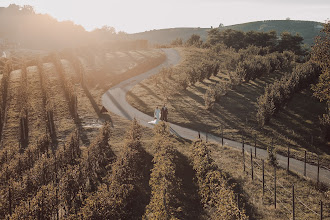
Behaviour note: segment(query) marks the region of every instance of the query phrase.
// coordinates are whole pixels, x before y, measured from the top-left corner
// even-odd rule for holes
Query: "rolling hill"
[[[276,31],[279,36],[281,32],[287,31],[293,34],[299,33],[304,39],[305,44],[312,45],[314,41],[314,37],[319,34],[319,31],[323,28],[322,23],[318,22],[310,21],[286,20],[266,20],[264,21],[259,21],[220,27],[220,30],[228,29],[232,29],[246,32],[249,31],[254,31],[267,32],[272,30]],[[144,39],[148,40],[152,44],[166,44],[177,38],[182,38],[185,42],[192,34],[196,34],[201,36],[202,40],[206,40],[207,36],[207,32],[211,28],[201,28],[175,28],[155,30],[148,31],[132,34],[130,35],[132,39]]]

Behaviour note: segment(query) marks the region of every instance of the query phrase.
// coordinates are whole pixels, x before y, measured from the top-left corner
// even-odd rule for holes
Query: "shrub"
[[[252,79],[253,80],[258,77],[259,77],[263,74],[269,74],[270,72],[270,64],[267,58],[263,57],[259,55],[255,55],[257,56],[249,57],[249,58],[239,62],[236,71],[238,75],[239,76],[247,82]]]
[[[273,142],[271,145],[267,147],[267,155],[268,155],[267,159],[269,163],[273,166],[277,166],[278,164],[276,156],[277,152],[276,154],[276,149],[273,145]]]
[[[323,117],[319,117],[321,130],[323,135],[324,139],[328,141],[330,140],[330,104],[328,101],[327,105],[328,105],[326,109],[327,112],[326,113],[321,116]]]
[[[218,102],[222,96],[226,95],[229,89],[229,83],[225,82],[220,82],[208,87],[204,95],[204,100],[205,108],[208,110],[213,108],[215,102]]]

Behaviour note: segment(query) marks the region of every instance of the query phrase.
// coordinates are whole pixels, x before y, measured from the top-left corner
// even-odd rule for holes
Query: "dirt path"
[[[143,80],[153,75],[158,73],[160,68],[178,64],[180,60],[180,57],[177,51],[173,49],[163,49],[167,57],[165,62],[157,67],[142,74],[124,81],[108,90],[102,97],[102,103],[107,110],[127,119],[131,120],[135,118],[139,121],[142,126],[151,127],[153,126],[147,123],[154,118],[141,112],[134,108],[127,102],[126,97],[127,92],[134,86]],[[198,138],[198,132],[188,128],[184,128],[171,123],[170,126],[172,132],[183,138],[192,140]],[[291,158],[290,159],[290,170],[303,176],[304,168],[304,162]],[[306,168],[307,170],[307,177],[315,181],[317,177],[317,166],[307,164]],[[320,168],[320,181],[330,186],[330,171],[322,168]],[[242,143],[237,142],[226,139],[224,139],[224,144],[239,150],[242,150]],[[287,161],[287,157],[276,154],[280,166],[286,168]],[[267,150],[257,148],[257,157],[267,158]],[[213,135],[208,135],[208,141],[211,141],[221,143],[221,138]],[[248,152],[255,147],[249,145],[245,145],[245,150]],[[205,134],[203,134],[203,138],[205,139]]]

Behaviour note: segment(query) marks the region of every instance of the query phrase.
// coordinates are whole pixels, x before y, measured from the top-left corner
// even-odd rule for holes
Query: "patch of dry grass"
[[[254,209],[255,213],[250,213],[252,218],[259,219],[284,219],[292,217],[292,185],[295,185],[295,213],[296,219],[319,219],[320,207],[319,201],[322,200],[324,205],[323,207],[324,213],[323,218],[326,219],[330,217],[330,191],[326,188],[318,189],[315,184],[300,177],[292,173],[288,174],[286,170],[277,167],[276,175],[277,181],[277,208],[274,207],[274,168],[265,162],[265,195],[263,198],[262,187],[262,163],[261,159],[253,157],[254,179],[252,182],[251,174],[250,155],[246,154],[246,172],[243,171],[243,161],[241,151],[235,150],[229,147],[217,145],[209,145],[210,149],[212,149],[212,156],[218,166],[232,178],[232,182],[236,183],[238,187],[242,190],[247,201]]]

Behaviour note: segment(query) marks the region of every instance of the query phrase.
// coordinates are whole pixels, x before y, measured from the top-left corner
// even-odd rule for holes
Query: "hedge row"
[[[185,90],[189,85],[193,85],[197,83],[197,82],[201,82],[206,79],[208,79],[213,75],[217,75],[218,72],[220,68],[220,66],[217,60],[213,59],[203,59],[201,62],[193,65],[183,73],[183,77],[180,77],[179,82],[178,80],[179,87],[183,90]]]
[[[243,208],[239,209],[235,196],[234,192],[232,188],[214,163],[210,155],[210,152],[206,145],[203,141],[200,140],[193,143],[192,148],[192,155],[193,169],[195,170],[199,189],[199,194],[201,198],[201,201],[205,208],[208,208],[210,215],[210,219],[248,219]]]
[[[282,53],[275,52],[275,53],[268,54],[264,56],[259,54],[247,56],[245,55],[238,64],[236,70],[237,74],[239,75],[241,79],[247,82],[250,80],[253,80],[263,75],[271,73],[275,71],[289,71],[292,69],[294,60],[295,60],[295,55],[291,52],[286,51]]]
[[[308,86],[319,76],[320,72],[320,68],[315,64],[311,62],[305,62],[307,63],[297,65],[293,72],[285,75],[281,78],[277,80],[272,84],[266,86],[264,94],[259,97],[257,101],[258,105],[257,120],[261,126],[265,125],[276,112],[285,105],[288,100],[298,91]]]
[[[20,146],[21,144],[20,151],[24,150],[22,148],[22,147],[26,147],[28,139],[28,99],[27,80],[27,68],[25,64],[23,64],[21,68],[21,80],[19,90],[19,95],[18,100],[20,115],[20,127],[19,131],[20,139]]]
[[[262,55],[267,52],[263,48],[253,47],[248,48],[239,50],[239,56],[234,56],[220,65],[227,71],[229,76],[229,82],[222,82],[209,86],[204,95],[205,109],[212,109],[215,102],[219,101],[221,97],[227,93],[229,89],[233,89],[244,81],[247,82],[250,80],[253,80],[263,75],[272,73],[275,71],[289,71],[294,67],[295,63],[296,56],[291,52],[286,51],[282,53],[277,52],[265,55]],[[234,66],[236,66],[236,70],[233,72]]]
[[[90,191],[88,180],[90,173],[96,171],[93,170],[95,163],[91,163],[88,157],[84,159],[80,149],[79,140],[79,134],[76,129],[70,136],[64,146],[59,147],[56,152],[48,151],[51,142],[46,138],[39,141],[37,146],[30,145],[20,157],[11,160],[9,165],[1,173],[1,183],[9,183],[0,189],[0,201],[3,206],[0,206],[0,217],[8,216],[12,213],[10,219],[23,219],[27,218],[36,219],[58,219],[57,217],[69,219],[73,216],[77,218],[77,214]],[[108,144],[110,132],[110,128],[107,123],[102,129],[92,149],[96,153],[102,152],[105,154],[104,148],[110,149]],[[113,154],[108,158],[100,157],[107,161],[111,161]],[[100,162],[99,166],[104,166]],[[86,172],[90,169],[92,172]]]
[[[182,207],[182,203],[179,198],[180,196],[181,179],[176,176],[177,170],[177,154],[171,144],[168,140],[169,131],[167,126],[165,123],[161,123],[155,127],[156,139],[154,145],[156,152],[153,159],[154,165],[152,170],[150,179],[149,184],[151,188],[151,197],[150,202],[146,208],[144,219],[182,219],[184,211]]]
[[[141,133],[140,130],[141,129],[136,120],[134,120],[130,131],[127,136],[127,139],[121,154],[111,166],[111,171],[104,179],[104,183],[99,186],[97,192],[86,199],[86,205],[82,208],[81,213],[84,219],[133,219],[137,216],[142,216],[144,208],[147,202],[147,196],[143,184],[143,180],[146,174],[146,170],[145,168],[147,155],[142,146],[139,138]],[[107,166],[106,160],[101,159],[97,163],[100,169]],[[95,162],[89,165],[95,165]]]

